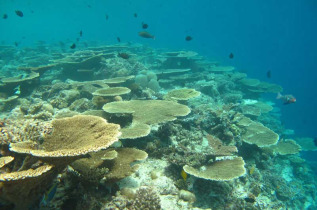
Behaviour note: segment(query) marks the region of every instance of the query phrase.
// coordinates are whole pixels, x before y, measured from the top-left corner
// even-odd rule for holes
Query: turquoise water
[[[177,100],[179,104],[188,106],[192,112],[188,115],[182,114],[175,116],[176,121],[146,122],[153,130],[135,139],[128,138],[121,141],[119,147],[135,147],[148,153],[147,161],[153,161],[165,172],[159,180],[170,179],[169,186],[174,185],[176,190],[164,194],[160,188],[164,184],[156,182],[163,209],[170,205],[177,209],[194,208],[233,209],[237,208],[264,209],[316,209],[316,153],[313,141],[316,137],[317,101],[316,77],[317,38],[317,4],[314,0],[300,1],[243,1],[233,0],[167,1],[163,0],[111,1],[59,1],[41,1],[1,0],[0,5],[0,42],[1,116],[4,132],[8,132],[25,120],[39,120],[41,125],[49,122],[62,116],[72,116],[69,110],[79,114],[89,110],[102,110],[103,105],[117,99],[99,98],[92,94],[97,87],[102,88],[99,83],[75,85],[69,80],[84,82],[126,76],[136,76],[122,83],[108,86],[121,86],[131,89],[131,93],[122,96],[123,101],[138,100],[166,100],[166,94],[174,89],[189,88],[201,92],[201,95],[186,102]],[[99,183],[95,192],[83,182],[76,195],[74,185],[60,184],[75,179],[69,172],[56,171],[65,178],[47,180],[46,187],[38,190],[38,195],[28,207],[45,208],[80,209],[79,205],[107,209],[105,205],[121,197],[111,198],[125,184],[115,181],[115,187]],[[216,136],[226,146],[237,146],[237,156],[242,157],[245,163],[245,175],[230,181],[211,181],[187,172],[189,179],[180,175],[184,164],[204,170],[211,156],[218,156],[205,151],[208,135]],[[246,141],[251,125],[243,126],[235,121],[236,112],[247,116],[255,123],[261,123],[279,136],[279,143],[291,138],[303,147],[300,153],[283,155],[277,151],[269,152],[258,144]],[[260,90],[239,80],[246,76],[267,83],[279,85],[283,88],[282,95],[294,95],[296,103],[285,104],[276,98],[278,91]],[[17,77],[21,79],[29,77],[30,71],[20,68],[51,65],[55,65],[29,82],[5,82],[6,78]],[[60,183],[57,188],[57,194],[76,198],[62,199],[58,196],[46,207],[37,207],[43,194],[56,182]],[[196,202],[179,199],[179,203],[167,204],[162,195],[180,195],[180,190],[185,190],[196,195]],[[243,106],[253,104],[259,101],[269,105],[274,109],[267,113],[262,110],[260,115],[243,112]],[[129,123],[105,109],[108,121],[126,127]],[[79,62],[97,56],[94,64],[67,66],[67,62]],[[166,69],[191,69],[171,75],[174,79],[163,73]],[[141,31],[146,31],[155,36],[155,39],[147,39],[137,35]],[[13,203],[5,191],[2,196],[4,206]],[[216,71],[218,66],[235,66],[233,71]],[[5,171],[12,172],[17,171],[17,166],[11,163]],[[139,176],[141,185],[155,185]],[[181,59],[165,52],[184,51],[176,55]],[[303,146],[304,138],[309,139],[308,149]],[[16,15],[15,10],[23,11],[23,18]],[[127,53],[128,59],[121,57],[119,53]],[[87,190],[85,202],[79,203]],[[17,155],[12,151],[1,156]],[[147,29],[142,29],[142,23],[149,24]],[[195,51],[193,56],[183,52]],[[193,37],[189,42],[185,40],[186,36]],[[148,172],[141,166],[140,173]],[[214,63],[202,64],[201,60]],[[146,161],[143,166],[151,168]],[[228,137],[228,132],[232,133],[233,137]],[[11,132],[17,137],[16,130]],[[238,76],[238,72],[247,74]],[[167,163],[172,166],[164,168]],[[203,158],[196,157],[201,153]],[[9,149],[4,145],[4,151]],[[210,190],[214,188],[223,190]]]

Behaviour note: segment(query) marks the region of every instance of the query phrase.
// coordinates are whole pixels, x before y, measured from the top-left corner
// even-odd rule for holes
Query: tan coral
[[[317,151],[317,147],[314,142],[314,139],[313,138],[305,137],[303,138],[296,138],[296,143],[300,145],[303,151]]]
[[[124,87],[111,87],[109,88],[105,88],[99,89],[94,92],[93,93],[94,96],[101,96],[105,97],[110,96],[117,96],[127,94],[131,92],[132,91],[128,88]]]
[[[245,164],[244,160],[240,157],[236,157],[232,159],[227,159],[216,161],[207,166],[203,166],[198,169],[194,168],[190,166],[186,165],[183,168],[185,172],[196,177],[205,179],[209,180],[222,181],[228,181],[239,177],[244,175],[246,172],[246,170],[244,166]]]
[[[52,165],[43,165],[33,169],[31,169],[14,172],[1,174],[0,177],[0,198],[5,201],[13,203],[15,209],[20,210],[28,209],[33,202],[39,198],[39,196],[43,194],[48,186],[51,184],[52,178],[56,176],[53,169]]]
[[[195,90],[196,89],[176,89],[167,93],[167,94],[164,98],[164,99],[169,100],[177,100],[175,101],[182,100],[187,100],[191,98],[197,97],[201,94],[200,92]]]
[[[123,134],[121,138],[131,138],[133,139],[146,136],[150,133],[150,125],[157,124],[169,121],[175,120],[177,116],[185,116],[190,113],[190,109],[187,106],[176,103],[177,102],[162,100],[132,100],[130,101],[123,101],[107,103],[107,104],[103,106],[103,110],[109,113],[123,113],[132,114],[132,124],[128,127],[122,128],[121,130]]]
[[[144,137],[150,134],[151,128],[149,125],[145,124],[133,123],[131,126],[123,128],[120,131],[122,132],[122,136],[121,134],[120,139],[134,139],[142,137]]]
[[[290,139],[286,139],[286,140],[279,141],[276,145],[271,146],[271,147],[275,153],[277,153],[281,155],[285,155],[296,154],[300,152],[301,150],[301,146],[297,144],[294,140]]]
[[[127,76],[125,77],[117,77],[103,80],[105,83],[110,84],[118,84],[123,83],[134,78],[134,76]]]
[[[39,77],[39,73],[34,72],[30,72],[26,77],[21,76],[6,78],[1,79],[1,83],[2,82],[6,85],[10,85],[15,86],[21,84],[25,82],[31,81]]]
[[[1,157],[0,160],[0,168],[1,168],[6,165],[13,161],[14,159],[14,157],[10,156],[4,156],[6,157]]]
[[[108,123],[104,118],[87,115],[77,115],[69,118],[56,119],[52,122],[53,130],[52,134],[45,137],[43,143],[35,142],[23,142],[10,144],[10,150],[19,153],[31,154],[31,155],[39,157],[66,157],[64,156],[73,157],[83,155],[90,152],[94,152],[105,149],[118,140],[121,133],[119,132],[120,126],[115,124]]]
[[[215,72],[230,72],[234,70],[236,68],[233,66],[214,66],[210,68],[210,71]]]
[[[238,151],[236,147],[234,146],[227,146],[222,144],[221,140],[216,137],[211,135],[207,135],[206,137],[208,141],[208,143],[212,150],[212,155],[217,156],[231,156],[237,153]]]
[[[81,82],[77,81],[69,80],[68,83],[74,88],[76,88],[84,86],[97,86],[103,88],[107,88],[109,87],[105,82],[104,80],[100,80],[86,81]]]
[[[108,167],[109,169],[109,173],[105,175],[107,183],[108,182],[114,182],[122,179],[128,176],[129,176],[138,170],[140,165],[138,164],[131,164],[137,161],[145,160],[148,156],[148,154],[144,151],[133,148],[121,148],[119,149],[115,149],[118,154],[117,158],[114,159],[109,161]]]
[[[245,78],[238,81],[245,86],[250,87],[258,86],[260,83],[261,82],[257,79],[247,78]]]
[[[245,131],[241,136],[243,141],[250,144],[254,144],[258,146],[259,147],[264,147],[274,145],[278,142],[280,136],[273,131],[266,127],[262,124],[258,122],[253,121],[246,117],[242,117],[238,122],[238,126],[246,130]]]
[[[55,64],[47,64],[49,65],[44,65],[36,67],[18,67],[19,70],[34,72],[38,72],[40,75],[51,69],[57,65]]]
[[[99,183],[105,176],[109,171],[109,170],[104,163],[105,161],[115,159],[118,155],[118,153],[114,150],[104,150],[94,153],[90,153],[89,157],[85,158],[82,158],[72,163],[71,166],[80,176],[84,181]]]
[[[185,116],[189,114],[191,110],[187,106],[176,103],[176,102],[160,100],[132,100],[130,101],[125,101],[113,102],[106,104],[103,108],[106,112],[113,113],[130,113],[133,117],[133,121],[143,124],[156,124],[164,122],[171,121],[175,120],[177,116]]]

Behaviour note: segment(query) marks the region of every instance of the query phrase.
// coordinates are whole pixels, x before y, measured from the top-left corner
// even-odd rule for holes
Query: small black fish
[[[138,14],[136,13],[134,13],[134,17],[137,18],[138,16]]]
[[[271,78],[271,71],[269,71],[271,70],[267,71],[266,76],[268,77],[266,78]]]
[[[91,5],[88,4],[87,7],[90,8],[91,8]]]
[[[143,22],[142,23],[142,27],[143,29],[147,29],[148,28],[148,24],[147,24]]]
[[[83,34],[82,29],[79,33],[79,34],[81,38]]]
[[[121,42],[121,41],[120,37],[117,37],[117,41],[120,42]]]
[[[15,46],[18,47],[19,45],[19,43],[18,42],[14,42]]]
[[[71,49],[75,49],[76,48],[76,44],[74,42],[70,47]]]
[[[16,10],[15,12],[17,16],[22,17],[24,16],[23,12],[19,10]]]
[[[6,15],[5,13],[3,16],[3,19],[7,19],[8,17],[7,13]]]
[[[314,138],[314,143],[317,148],[317,137]]]
[[[105,15],[106,20],[110,19],[109,18],[108,14]]]
[[[186,36],[185,39],[187,41],[191,41],[193,38],[190,36]]]
[[[234,54],[232,53],[230,53],[229,56],[230,59],[233,59],[234,58]]]
[[[129,59],[130,55],[126,53],[118,53],[118,56],[124,59]]]

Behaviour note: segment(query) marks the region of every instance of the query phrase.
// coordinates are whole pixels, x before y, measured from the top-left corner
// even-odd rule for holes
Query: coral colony
[[[280,111],[273,102],[261,98],[264,93],[275,94],[282,91],[281,86],[251,78],[234,67],[206,59],[195,52],[189,51],[164,52],[139,45],[127,44],[88,47],[84,51],[78,47],[65,52],[53,44],[50,51],[43,52],[38,48],[29,48],[18,50],[8,46],[1,46],[1,59],[10,64],[0,63],[0,132],[1,153],[0,162],[0,205],[8,209],[164,209],[316,209],[316,182],[312,169],[299,155],[300,150],[317,150],[314,140],[309,138],[297,139],[280,121]]]

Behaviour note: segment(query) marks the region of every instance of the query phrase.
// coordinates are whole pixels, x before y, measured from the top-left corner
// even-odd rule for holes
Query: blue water
[[[113,1],[84,1],[72,0],[66,1],[32,0],[0,0],[0,14],[8,13],[8,20],[0,19],[0,41],[7,44],[20,43],[20,47],[32,45],[40,39],[49,43],[69,40],[74,41],[78,36],[79,30],[83,31],[83,41],[99,40],[111,44],[117,42],[116,37],[120,37],[122,42],[135,42],[142,43],[155,48],[167,48],[171,50],[188,49],[196,51],[203,55],[237,67],[252,77],[282,85],[286,94],[293,94],[297,99],[297,103],[286,106],[281,105],[282,120],[286,128],[293,129],[297,135],[313,137],[317,135],[315,127],[317,120],[317,89],[315,83],[317,76],[317,28],[317,2],[313,0],[296,1],[298,0],[280,1],[269,0],[263,1],[244,0],[246,1],[232,0],[227,1],[219,0],[175,0],[171,1],[163,0],[145,0],[129,1],[125,0]],[[156,36],[156,40],[146,40],[138,37],[137,32],[141,30],[141,21],[149,24],[148,30]],[[24,17],[20,18],[13,13],[18,9],[24,12]],[[191,35],[194,39],[190,42],[183,41],[186,35]],[[272,73],[272,79],[266,78],[266,73],[269,69]],[[235,54],[234,59],[230,60],[228,56],[231,51]],[[271,95],[271,99],[277,103],[275,96]],[[137,18],[133,17],[134,12],[138,14]],[[109,16],[108,20],[104,17]]]

